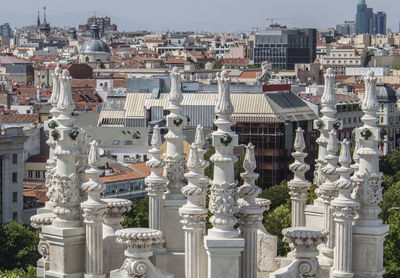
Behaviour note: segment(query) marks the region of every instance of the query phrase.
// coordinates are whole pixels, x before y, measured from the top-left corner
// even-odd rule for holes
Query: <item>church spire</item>
[[[40,12],[38,8],[37,24],[37,27],[39,27],[41,23],[40,18]]]
[[[99,32],[99,25],[97,23],[97,18],[95,15],[94,18],[93,22],[91,26],[91,35],[92,39],[100,39]]]
[[[44,18],[43,21],[45,25],[47,23],[46,14],[46,6],[43,7]]]

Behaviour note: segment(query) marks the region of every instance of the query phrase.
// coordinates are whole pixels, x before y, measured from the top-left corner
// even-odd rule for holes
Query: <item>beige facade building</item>
[[[336,47],[328,50],[326,55],[321,58],[321,63],[324,69],[332,67],[338,75],[345,75],[345,67],[361,67],[364,63],[364,54],[357,51],[354,47],[348,46],[343,46],[339,47]]]

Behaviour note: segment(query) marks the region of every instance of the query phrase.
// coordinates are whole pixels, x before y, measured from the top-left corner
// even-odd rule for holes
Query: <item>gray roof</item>
[[[93,39],[93,38],[89,40],[81,47],[80,52],[81,53],[111,53],[111,52],[109,48],[105,42],[100,39]]]

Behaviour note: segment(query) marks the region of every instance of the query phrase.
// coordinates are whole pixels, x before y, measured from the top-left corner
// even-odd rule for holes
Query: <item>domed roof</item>
[[[99,26],[97,25],[97,21],[95,17],[92,25],[91,28],[91,39],[86,42],[80,49],[80,53],[111,53],[110,49],[109,48],[105,42],[100,39],[99,32]]]
[[[379,102],[390,102],[394,103],[397,101],[396,92],[391,88],[386,85],[382,84],[377,84],[376,88],[376,92],[377,98]]]
[[[81,53],[93,53],[97,52],[106,53],[111,53],[111,52],[109,48],[105,42],[99,39],[91,39],[88,41],[81,47],[80,52]]]

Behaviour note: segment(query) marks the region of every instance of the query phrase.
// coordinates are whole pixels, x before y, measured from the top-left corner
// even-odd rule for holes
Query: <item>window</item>
[[[46,177],[46,172],[44,171],[42,171],[42,178],[45,179]]]
[[[126,140],[125,143],[125,145],[131,145],[132,144],[132,140]]]
[[[112,145],[118,145],[119,144],[119,140],[113,140],[112,143]]]
[[[13,220],[17,220],[18,217],[18,213],[17,212],[13,212]]]
[[[12,199],[13,202],[17,202],[18,200],[18,192],[13,192]]]
[[[36,179],[40,179],[40,171],[36,170],[35,173],[35,177]]]
[[[17,182],[17,172],[13,172],[12,175],[12,182],[15,182],[13,183]]]
[[[17,154],[13,154],[12,161],[13,164],[17,164]]]

